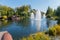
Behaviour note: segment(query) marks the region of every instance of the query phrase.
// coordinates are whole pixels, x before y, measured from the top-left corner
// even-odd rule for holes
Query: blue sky
[[[60,4],[60,0],[0,0],[0,4],[3,5],[4,5],[14,8],[24,5],[31,5],[32,9],[40,9],[42,11],[46,11],[48,7],[49,6],[54,9],[56,9]]]

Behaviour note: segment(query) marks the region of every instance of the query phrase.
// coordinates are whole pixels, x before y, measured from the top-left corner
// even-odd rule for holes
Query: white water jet
[[[37,31],[40,31],[41,23],[41,14],[40,10],[37,10],[35,16],[35,22]]]
[[[40,20],[41,22],[41,14],[40,10],[37,10],[35,14],[35,20]]]
[[[33,20],[34,20],[34,13],[31,13],[30,19]]]
[[[34,26],[35,25],[36,26],[36,30],[39,31],[40,31],[41,23],[41,14],[40,10],[36,10],[36,11],[35,15],[34,13],[31,13],[31,18],[30,16],[31,21],[31,25]]]

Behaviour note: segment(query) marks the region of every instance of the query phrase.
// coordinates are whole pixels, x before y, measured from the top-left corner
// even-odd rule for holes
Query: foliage
[[[49,28],[48,33],[50,36],[53,35],[51,36],[55,35],[53,36],[60,35],[60,25],[56,25],[54,26],[50,28]]]
[[[24,5],[20,7],[18,7],[15,9],[14,9],[10,7],[0,5],[0,16],[3,17],[5,18],[3,19],[8,18],[14,16],[12,15],[20,16],[20,18],[28,18],[30,15],[30,9],[31,9],[30,5]],[[5,16],[7,17],[4,17]]]
[[[5,6],[0,5],[0,16],[12,16],[14,14],[14,10],[12,8]]]
[[[3,19],[7,19],[7,16],[3,16],[2,15]]]
[[[27,16],[29,16],[29,11],[31,7],[29,6],[31,5],[24,5],[20,7],[17,7],[16,9],[16,13],[18,13],[18,15],[26,17]]]
[[[59,24],[60,24],[60,20],[59,22],[60,18],[60,6],[58,6],[58,8],[53,10],[52,8],[48,7],[46,14],[47,19],[48,18],[51,18],[55,20],[56,19],[57,19]]]
[[[52,8],[48,7],[46,14],[47,18],[52,17],[54,13],[53,14],[54,10],[53,12]]]
[[[49,32],[48,32],[50,36],[55,36],[56,34],[56,30],[53,26],[52,28],[49,28]]]
[[[24,37],[21,39],[28,40],[50,40],[49,36],[48,36],[43,33],[37,32],[39,33],[34,34],[24,38]]]
[[[20,40],[26,40],[26,38],[24,37]]]
[[[55,15],[59,17],[60,19],[60,6],[59,6],[56,11]]]

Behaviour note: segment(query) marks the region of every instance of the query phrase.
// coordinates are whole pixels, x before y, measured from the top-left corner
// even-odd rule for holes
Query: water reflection
[[[16,21],[17,25],[19,25],[25,27],[29,26],[30,25],[30,21],[29,18],[21,20],[17,22]]]
[[[35,24],[37,32],[38,31],[40,31],[41,23],[41,21],[39,20],[35,20]]]
[[[5,27],[11,23],[11,21],[5,20],[4,21],[0,21],[0,27]]]
[[[47,19],[46,18],[42,18],[41,21],[41,31],[46,31],[48,28],[47,23]]]

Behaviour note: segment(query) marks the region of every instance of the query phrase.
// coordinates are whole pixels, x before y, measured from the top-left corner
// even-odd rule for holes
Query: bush
[[[3,16],[2,15],[3,19],[7,19],[7,16]]]
[[[49,29],[48,31],[49,35],[53,35],[51,36],[55,35],[53,36],[60,35],[60,25],[55,25],[57,26],[54,26],[50,28]]]
[[[39,33],[41,32],[34,34],[29,36],[25,38],[24,37],[20,40],[50,40],[49,36],[48,36],[43,33]]]
[[[50,36],[55,36],[56,34],[56,30],[53,26],[51,29],[50,27],[48,32]]]

